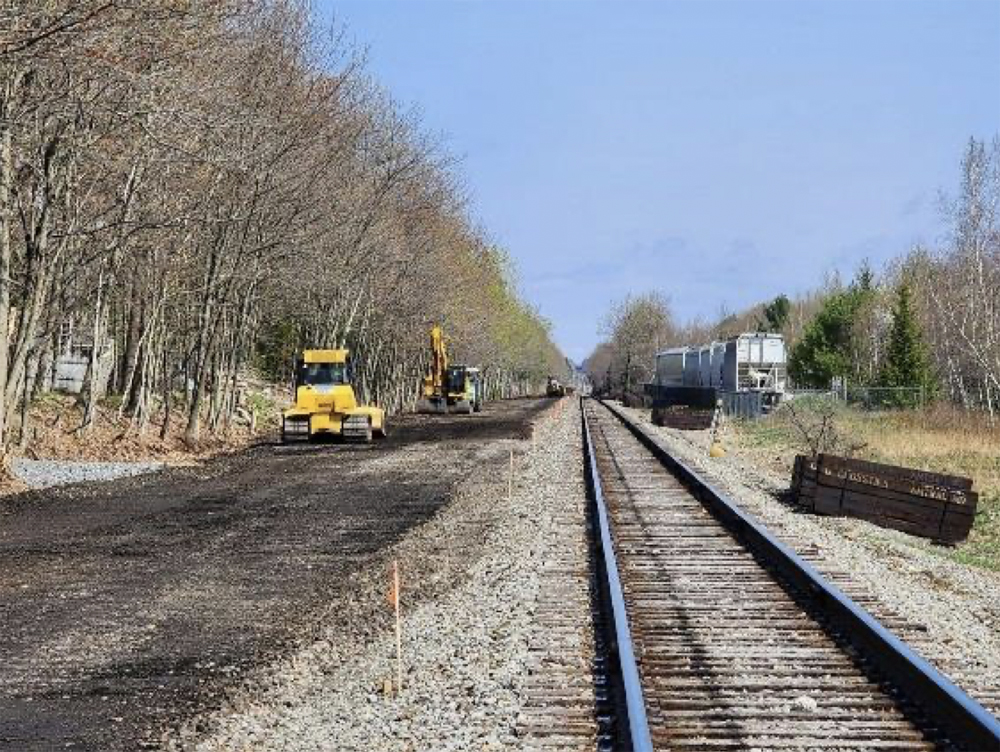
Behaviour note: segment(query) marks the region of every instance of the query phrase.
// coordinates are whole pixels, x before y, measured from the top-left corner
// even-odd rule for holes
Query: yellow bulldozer
[[[449,363],[446,344],[442,329],[436,325],[432,328],[430,337],[432,358],[429,373],[423,378],[421,398],[416,406],[419,413],[444,413],[453,412],[470,414],[481,411],[483,400],[483,386],[479,368]]]
[[[310,440],[322,437],[339,437],[346,441],[368,443],[376,436],[383,437],[387,435],[386,415],[382,408],[358,405],[352,384],[349,351],[345,349],[304,350],[296,364],[294,389],[295,404],[283,412],[281,438],[283,443],[299,440]]]

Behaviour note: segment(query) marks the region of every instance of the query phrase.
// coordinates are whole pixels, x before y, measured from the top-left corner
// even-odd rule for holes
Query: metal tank
[[[787,376],[787,361],[785,345],[781,334],[759,333],[745,333],[726,342],[723,367],[721,388],[727,391],[761,391],[781,393],[785,391]]]
[[[666,350],[656,354],[656,384],[663,386],[680,386],[684,384],[685,363],[689,348],[685,347],[679,347]]]
[[[690,348],[686,356],[683,379],[683,386],[700,386],[700,349],[696,348]]]

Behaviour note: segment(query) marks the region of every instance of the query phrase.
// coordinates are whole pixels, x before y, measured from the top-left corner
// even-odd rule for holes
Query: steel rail
[[[604,581],[610,602],[615,641],[616,669],[620,676],[624,695],[624,704],[628,722],[628,739],[624,741],[633,752],[652,752],[653,746],[648,724],[644,697],[638,667],[636,662],[628,619],[606,504],[605,503],[584,403],[581,396],[580,406],[586,475],[598,522],[600,555],[598,559],[598,571]]]
[[[1000,721],[834,585],[829,582],[811,566],[685,463],[672,455],[653,438],[621,412],[599,400],[721,523],[739,540],[761,557],[783,577],[808,598],[809,606],[843,631],[849,641],[860,650],[864,658],[874,666],[952,740],[975,750],[1000,750]]]

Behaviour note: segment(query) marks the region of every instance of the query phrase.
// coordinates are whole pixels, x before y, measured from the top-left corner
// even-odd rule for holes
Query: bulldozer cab
[[[343,362],[317,363],[310,363],[300,360],[296,372],[296,386],[330,387],[350,383],[349,365]]]
[[[297,360],[295,372],[295,391],[300,387],[308,386],[322,392],[341,385],[350,385],[352,378],[351,368],[348,359],[348,350],[306,350],[301,357]]]

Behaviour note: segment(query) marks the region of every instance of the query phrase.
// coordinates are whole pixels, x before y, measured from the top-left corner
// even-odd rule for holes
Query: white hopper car
[[[787,379],[787,357],[782,334],[753,332],[739,335],[724,342],[713,342],[703,346],[671,348],[656,355],[656,383],[662,386],[713,387],[723,391],[760,391],[780,394],[785,391]]]

